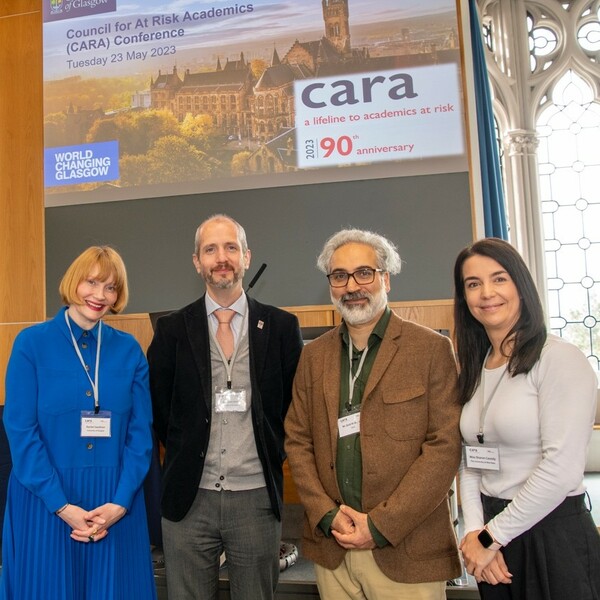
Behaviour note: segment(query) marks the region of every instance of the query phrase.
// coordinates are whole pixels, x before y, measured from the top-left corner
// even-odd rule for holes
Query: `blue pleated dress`
[[[100,409],[111,412],[111,434],[109,438],[81,437],[81,410],[93,410],[91,385],[75,352],[62,309],[53,320],[24,330],[15,341],[7,370],[4,421],[11,449],[13,468],[9,483],[3,535],[0,599],[12,600],[154,600],[156,596],[142,486],[149,465],[151,452],[151,408],[146,360],[139,346],[132,336],[103,325],[99,377]],[[127,508],[127,514],[109,529],[107,537],[95,543],[84,543],[71,540],[69,526],[53,513],[68,502],[90,510],[110,501]],[[97,328],[86,333],[71,322],[73,332],[86,364],[94,365],[97,342]]]

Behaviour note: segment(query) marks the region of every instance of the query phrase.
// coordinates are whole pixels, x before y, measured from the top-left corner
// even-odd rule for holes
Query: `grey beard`
[[[338,299],[331,297],[332,302],[346,323],[355,326],[364,324],[374,319],[377,314],[384,309],[387,303],[387,293],[384,287],[382,286],[379,293],[374,295],[364,291],[346,294]],[[366,307],[360,307],[356,306],[352,307],[345,305],[344,299],[357,299],[359,298],[367,298],[369,302]]]

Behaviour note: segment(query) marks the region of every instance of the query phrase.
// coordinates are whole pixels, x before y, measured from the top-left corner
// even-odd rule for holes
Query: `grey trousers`
[[[230,584],[231,600],[272,600],[279,576],[279,548],[281,536],[281,522],[277,520],[273,513],[266,488],[245,491],[216,491],[199,489],[192,507],[182,521],[174,522],[163,518],[162,522],[167,586],[169,600],[214,600],[218,599],[219,557],[225,550]]]

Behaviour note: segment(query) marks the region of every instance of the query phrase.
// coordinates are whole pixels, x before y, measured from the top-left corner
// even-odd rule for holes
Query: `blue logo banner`
[[[44,155],[44,172],[45,186],[49,187],[115,180],[119,179],[119,141],[109,141],[73,146],[46,148]]]

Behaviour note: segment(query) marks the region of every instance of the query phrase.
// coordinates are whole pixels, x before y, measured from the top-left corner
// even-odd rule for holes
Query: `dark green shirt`
[[[368,338],[366,354],[360,373],[354,384],[354,391],[351,406],[349,402],[350,396],[350,369],[354,378],[359,367],[364,350],[359,352],[352,344],[352,364],[350,368],[348,349],[351,340],[345,323],[341,324],[340,331],[342,344],[341,361],[341,375],[339,416],[342,417],[360,411],[363,394],[391,315],[391,310],[387,307]],[[344,503],[362,513],[362,459],[360,437],[360,433],[338,437],[337,446],[336,470],[339,489]],[[326,535],[330,535],[331,524],[339,509],[336,508],[326,514],[319,524]],[[378,546],[382,547],[388,543],[384,536],[376,529],[369,517],[368,522],[371,533]]]

